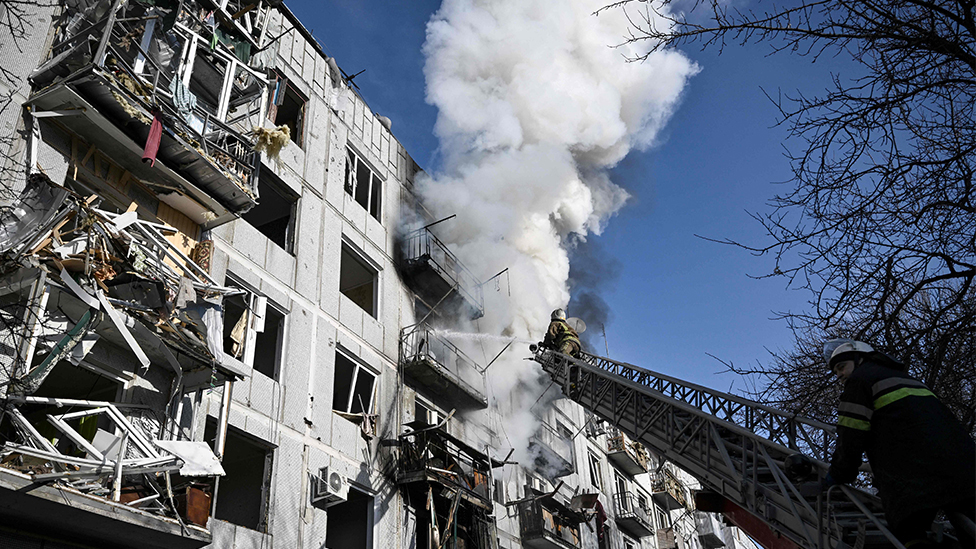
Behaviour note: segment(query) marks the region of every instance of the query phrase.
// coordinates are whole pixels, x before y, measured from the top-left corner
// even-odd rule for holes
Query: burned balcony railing
[[[535,495],[527,498],[517,503],[520,528],[520,535],[523,546],[535,549],[577,549],[581,547],[579,524],[582,520],[581,516],[549,495]]]
[[[405,333],[401,339],[400,358],[406,377],[414,384],[443,400],[460,409],[482,409],[488,407],[485,385],[485,375],[468,356],[455,345],[428,327],[416,327],[411,331]]]
[[[717,549],[725,545],[725,541],[721,524],[715,514],[696,511],[695,514],[696,527],[699,539],[703,546],[707,549]]]
[[[529,441],[529,454],[533,456],[535,469],[551,480],[571,474],[575,471],[573,444],[570,440],[562,436],[547,423],[542,423],[539,428]]]
[[[663,508],[667,510],[673,510],[685,507],[688,503],[684,492],[683,485],[674,474],[667,469],[664,469],[660,472],[652,477],[652,488],[654,500]]]
[[[633,493],[630,492],[616,493],[613,497],[614,505],[615,519],[620,528],[626,531],[633,536],[638,537],[650,536],[653,532],[653,525],[647,510],[643,507]]]
[[[52,48],[51,57],[30,75],[36,90],[28,100],[36,114],[71,112],[72,116],[59,116],[58,122],[76,134],[106,149],[135,176],[170,193],[178,189],[198,203],[194,211],[183,212],[193,219],[206,219],[208,227],[244,212],[256,204],[259,156],[246,132],[262,124],[267,92],[267,79],[221,46],[211,49],[209,41],[180,23],[169,26],[158,13],[131,2],[121,8],[117,0],[105,16],[95,22],[80,12],[70,18],[61,41]],[[156,158],[163,165],[144,164],[141,160],[154,119],[163,124]],[[177,209],[188,200],[171,200]]]
[[[648,472],[649,462],[649,457],[645,448],[640,443],[630,440],[623,432],[618,432],[616,436],[609,438],[607,445],[608,459],[612,462],[622,471],[631,476]]]
[[[418,432],[414,434],[406,433],[401,439],[397,479],[399,484],[410,484],[418,482],[432,482],[460,492],[462,499],[486,509],[492,509],[489,492],[490,467],[492,463],[487,456],[444,431],[440,429],[433,429],[422,422],[415,422],[406,426]],[[494,462],[495,467],[503,464]]]
[[[484,315],[483,293],[481,283],[437,237],[426,226],[407,235],[404,239],[403,271],[412,288],[433,306],[443,300],[445,305],[456,310],[465,310],[470,318],[478,318]]]

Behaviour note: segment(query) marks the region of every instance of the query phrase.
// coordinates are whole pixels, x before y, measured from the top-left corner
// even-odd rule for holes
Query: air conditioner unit
[[[319,469],[317,476],[313,476],[312,487],[312,503],[327,507],[341,503],[346,501],[349,488],[347,481],[338,473],[334,471],[330,472],[329,467],[323,467]]]

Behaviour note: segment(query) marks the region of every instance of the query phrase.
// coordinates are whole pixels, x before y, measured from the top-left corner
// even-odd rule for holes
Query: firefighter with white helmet
[[[560,308],[551,312],[551,321],[543,340],[542,346],[578,358],[581,348],[579,336],[576,330],[567,323],[565,311]]]
[[[885,517],[893,533],[908,547],[921,547],[930,543],[925,536],[940,509],[947,513],[965,547],[972,547],[971,527],[976,507],[976,444],[958,420],[924,384],[908,375],[904,365],[863,342],[849,339],[834,339],[824,344],[824,357],[828,367],[845,383],[838,410],[837,443],[826,480],[826,486],[855,481],[865,452],[871,465],[874,481],[885,509]]]

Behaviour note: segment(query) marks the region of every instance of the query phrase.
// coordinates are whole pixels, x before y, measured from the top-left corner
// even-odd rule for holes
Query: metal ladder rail
[[[822,525],[816,499],[806,500],[786,477],[780,466],[784,458],[797,450],[778,442],[788,430],[770,429],[766,437],[740,425],[730,419],[746,418],[761,426],[777,425],[769,420],[754,421],[764,414],[796,420],[783,412],[760,405],[762,414],[754,412],[750,401],[690,384],[629,365],[590,355],[578,360],[543,349],[534,357],[556,381],[560,382],[569,396],[599,416],[613,423],[697,478],[708,488],[714,490],[759,518],[773,529],[799,545],[810,549],[835,547],[862,518],[857,510],[845,512],[843,523],[834,520],[830,525]],[[864,547],[881,546],[884,542],[879,532],[871,531],[866,538]],[[880,514],[880,502],[866,494],[859,494],[873,511]],[[698,407],[703,401],[726,413],[724,418]],[[578,367],[575,391],[570,390],[570,370],[573,365]],[[653,387],[663,387],[671,394],[666,394]]]

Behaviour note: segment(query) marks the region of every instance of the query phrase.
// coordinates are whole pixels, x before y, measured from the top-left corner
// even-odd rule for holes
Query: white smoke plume
[[[678,52],[655,52],[644,63],[628,63],[625,57],[640,53],[640,45],[616,48],[628,31],[628,22],[622,10],[612,10],[593,15],[608,0],[445,0],[428,23],[424,49],[428,101],[439,109],[435,132],[440,140],[441,170],[417,183],[424,205],[438,217],[457,214],[457,218],[437,226],[436,232],[474,273],[483,279],[509,267],[512,293],[486,291],[486,314],[477,327],[484,332],[538,340],[548,323],[551,310],[567,305],[570,297],[568,248],[577,240],[598,233],[629,197],[626,191],[609,180],[606,172],[632,150],[650,147],[677,104],[687,79],[697,72],[697,66]],[[518,345],[522,352],[509,352],[487,371],[493,395],[511,404],[505,423],[509,440],[520,451],[537,424],[528,411],[548,383],[533,363],[521,360],[528,352]]]

